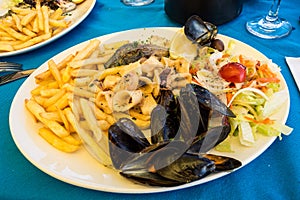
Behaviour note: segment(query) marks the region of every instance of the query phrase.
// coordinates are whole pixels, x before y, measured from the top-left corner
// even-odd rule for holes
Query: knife
[[[8,74],[1,76],[0,77],[0,85],[2,85],[19,79],[22,78],[29,76],[35,69],[30,69],[28,70],[24,70]]]

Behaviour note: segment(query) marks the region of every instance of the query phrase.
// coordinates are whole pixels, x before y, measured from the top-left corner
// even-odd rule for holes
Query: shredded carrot
[[[281,81],[276,77],[270,77],[266,78],[257,78],[257,81],[261,83],[271,83],[269,82],[274,83],[278,83]]]
[[[274,120],[269,119],[271,118],[266,118],[262,120],[257,120],[247,116],[244,116],[244,118],[252,122],[259,124],[274,124]]]
[[[226,93],[227,105],[229,103],[234,95],[232,92],[228,92]]]
[[[261,72],[260,75],[260,77],[269,78],[273,77],[272,78],[276,77],[276,74],[272,72],[269,68],[267,64],[263,64],[263,65],[257,67],[259,72]]]
[[[243,55],[240,55],[239,58],[240,63],[246,67],[251,67],[255,66],[255,62],[253,60],[245,59]]]

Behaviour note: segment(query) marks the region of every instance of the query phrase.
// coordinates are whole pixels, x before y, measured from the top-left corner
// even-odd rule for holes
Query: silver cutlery
[[[16,72],[22,70],[22,64],[17,63],[13,62],[0,62],[0,72]]]
[[[28,69],[30,70],[25,70],[19,71],[4,75],[0,76],[0,85],[2,85],[19,79],[22,78],[29,76],[35,69]]]

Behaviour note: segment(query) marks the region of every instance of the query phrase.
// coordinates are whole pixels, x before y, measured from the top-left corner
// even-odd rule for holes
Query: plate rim
[[[82,16],[68,27],[61,32],[54,36],[42,42],[36,44],[32,46],[14,51],[10,52],[0,52],[0,58],[13,56],[29,52],[37,49],[51,43],[65,35],[75,28],[83,21],[87,18],[87,17],[92,11],[95,6],[97,0],[90,0],[91,5],[90,6]],[[80,4],[76,6],[84,5],[85,4]]]
[[[43,168],[24,151],[18,141],[16,135],[13,130],[13,112],[17,98],[23,87],[30,81],[29,77],[21,86],[17,92],[12,102],[9,115],[9,125],[12,137],[15,143],[22,154],[36,167],[45,173],[57,179],[66,183],[84,188],[100,191],[117,193],[136,194],[145,194],[172,191],[187,188],[194,186],[203,184],[222,177],[242,168],[251,162],[256,158],[265,152],[276,139],[278,137],[270,137],[267,143],[265,144],[263,149],[255,154],[249,159],[248,157],[247,162],[243,162],[243,164],[241,167],[231,171],[218,173],[193,182],[182,185],[171,187],[154,187],[152,186],[140,189],[119,188],[109,187],[110,188],[92,184],[89,185],[82,182],[78,182],[70,180],[55,173],[48,169]],[[120,34],[133,31],[142,31],[156,29],[176,31],[180,27],[148,27],[146,28],[139,28],[116,32],[108,34],[93,38],[107,38],[109,39]],[[288,100],[286,104],[287,105],[285,114],[282,120],[285,123],[288,117],[290,108],[290,95],[289,91],[288,86],[281,72],[280,73],[286,91],[288,96]],[[85,44],[92,39],[89,39],[70,47],[50,58],[55,60],[61,55],[67,52],[77,48]],[[270,59],[259,51],[251,46],[241,41],[229,36],[218,34],[220,36],[235,40],[242,44],[247,46],[247,48],[251,48],[266,59]],[[32,79],[38,73],[43,71],[42,67],[48,62],[46,60],[31,76]],[[26,98],[24,96],[23,100]]]

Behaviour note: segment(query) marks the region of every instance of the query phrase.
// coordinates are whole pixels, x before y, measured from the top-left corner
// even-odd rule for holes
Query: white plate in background
[[[48,44],[61,37],[69,32],[81,23],[89,14],[92,10],[95,5],[96,1],[97,0],[85,0],[84,2],[78,5],[77,5],[76,9],[72,11],[67,15],[65,19],[69,21],[71,21],[71,23],[68,28],[65,29],[56,35],[44,41],[28,47],[26,48],[10,52],[0,52],[0,57],[11,56],[20,54],[31,51]]]

